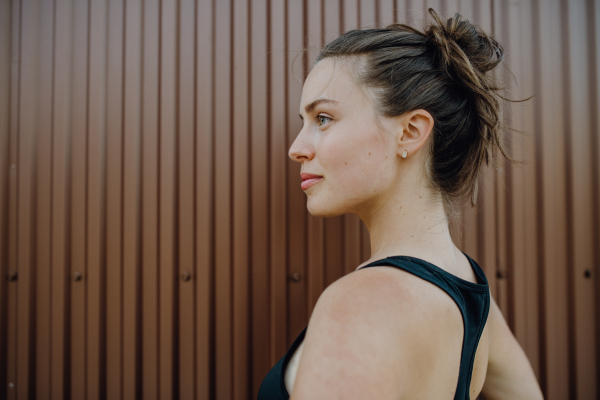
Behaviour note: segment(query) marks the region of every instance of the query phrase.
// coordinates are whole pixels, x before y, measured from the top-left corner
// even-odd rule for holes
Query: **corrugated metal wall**
[[[254,399],[262,379],[303,328],[322,289],[369,258],[368,232],[355,216],[321,219],[308,214],[297,165],[286,154],[302,124],[297,115],[303,79],[316,54],[298,55],[306,38],[316,49],[346,30],[406,22],[419,26],[429,5],[448,16],[457,10],[498,37],[508,51],[506,61],[514,73],[512,98],[536,97],[510,106],[509,124],[526,133],[510,137],[509,148],[527,162],[522,168],[505,164],[487,173],[477,213],[468,211],[452,232],[458,244],[484,267],[496,299],[532,363],[547,399],[598,399],[600,347],[597,338],[600,330],[599,267],[600,260],[599,141],[600,4],[592,0],[455,0],[451,1],[281,0],[178,1],[158,0],[0,0],[0,295],[0,398],[109,399],[157,398]]]

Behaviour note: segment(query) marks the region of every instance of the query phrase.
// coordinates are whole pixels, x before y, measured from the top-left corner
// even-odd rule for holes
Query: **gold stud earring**
[[[402,152],[402,158],[406,158],[407,156],[407,150],[404,150],[403,154]]]

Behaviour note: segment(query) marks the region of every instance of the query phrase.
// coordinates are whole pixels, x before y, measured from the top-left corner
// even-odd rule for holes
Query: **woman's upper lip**
[[[322,176],[314,174],[308,173],[300,173],[302,181],[309,179],[318,178],[322,178]]]

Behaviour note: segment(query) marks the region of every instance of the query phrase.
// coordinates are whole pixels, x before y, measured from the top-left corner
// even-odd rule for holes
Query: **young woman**
[[[503,60],[503,49],[498,42],[457,14],[445,24],[431,8],[434,21],[423,33],[400,23],[381,29],[352,30],[339,37],[323,48],[303,86],[300,114],[304,125],[288,152],[290,157],[301,164],[302,188],[306,194],[309,213],[327,218],[353,212],[364,222],[370,233],[372,255],[354,271],[330,285],[320,296],[308,324],[287,353],[266,376],[259,391],[259,399],[313,400],[324,399],[475,399],[481,392],[488,399],[542,399],[541,391],[526,356],[512,334],[491,295],[483,269],[452,242],[448,223],[464,200],[475,202],[478,175],[496,149],[510,159],[502,146],[497,89],[488,73]]]

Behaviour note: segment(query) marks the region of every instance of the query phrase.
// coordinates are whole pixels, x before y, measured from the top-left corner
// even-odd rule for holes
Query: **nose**
[[[315,156],[314,146],[307,140],[302,130],[298,135],[293,143],[290,148],[288,152],[289,157],[294,161],[302,163],[307,160],[311,160]]]

